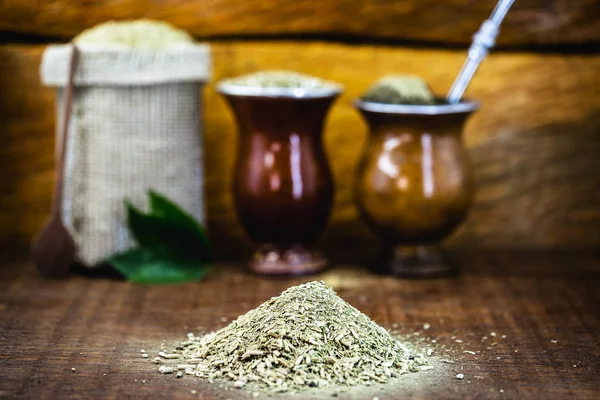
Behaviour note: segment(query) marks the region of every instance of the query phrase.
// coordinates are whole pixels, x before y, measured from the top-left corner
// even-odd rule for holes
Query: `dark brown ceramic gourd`
[[[234,198],[238,218],[246,233],[258,248],[250,267],[259,274],[303,274],[317,272],[327,265],[326,259],[314,250],[315,242],[327,223],[333,200],[333,182],[322,142],[322,129],[326,114],[339,92],[326,91],[320,94],[288,95],[262,95],[241,93],[220,86],[219,91],[225,96],[236,118],[239,132],[238,152],[234,178]]]
[[[369,138],[358,166],[355,183],[355,199],[361,217],[383,241],[385,256],[389,268],[394,274],[410,276],[425,276],[449,272],[449,268],[436,248],[439,242],[450,234],[464,219],[472,202],[473,188],[469,163],[462,139],[463,124],[479,105],[469,102],[451,105],[414,106],[410,105],[387,105],[359,101],[355,104],[367,122],[370,131]]]

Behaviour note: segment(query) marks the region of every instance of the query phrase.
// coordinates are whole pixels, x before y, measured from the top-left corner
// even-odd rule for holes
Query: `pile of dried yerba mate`
[[[154,360],[162,374],[174,374],[178,377],[189,375],[213,381],[219,380],[230,381],[235,388],[251,387],[257,390],[275,392],[298,392],[308,388],[343,387],[383,383],[402,374],[430,368],[422,355],[411,355],[405,346],[395,339],[383,328],[341,298],[323,282],[315,281],[290,288],[240,317],[219,331],[200,336],[190,333],[187,340],[179,343],[172,351],[163,346],[158,356]]]

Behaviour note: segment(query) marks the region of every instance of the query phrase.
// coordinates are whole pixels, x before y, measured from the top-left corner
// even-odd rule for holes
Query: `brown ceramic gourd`
[[[238,219],[248,236],[258,247],[250,266],[256,273],[293,275],[315,273],[327,266],[327,260],[314,249],[315,242],[326,225],[333,202],[333,181],[322,143],[322,130],[325,117],[339,90],[304,91],[295,89],[277,88],[271,90],[220,85],[218,89],[225,97],[235,116],[239,132],[238,154],[235,169],[233,192]]]
[[[392,273],[407,276],[427,276],[449,272],[450,268],[437,249],[438,243],[452,232],[464,219],[472,202],[473,187],[468,159],[462,140],[462,131],[466,120],[478,107],[477,103],[465,102],[454,105],[391,105],[358,101],[356,105],[369,126],[369,138],[358,166],[355,182],[355,200],[361,217],[383,241],[385,259]]]

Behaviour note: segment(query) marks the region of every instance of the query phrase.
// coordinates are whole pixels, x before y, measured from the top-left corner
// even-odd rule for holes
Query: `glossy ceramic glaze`
[[[247,235],[256,243],[258,249],[250,266],[254,271],[264,274],[301,274],[317,272],[326,266],[326,259],[314,250],[314,244],[327,223],[333,200],[333,182],[326,156],[322,144],[322,129],[326,114],[338,93],[333,92],[312,96],[302,96],[262,95],[233,92],[221,89],[236,117],[239,133],[239,140],[234,182],[234,199],[238,218]]]
[[[438,242],[448,236],[465,218],[473,198],[473,188],[468,158],[462,139],[463,126],[468,117],[478,106],[474,103],[464,103],[454,106],[384,106],[373,103],[356,102],[356,105],[367,122],[370,130],[369,138],[358,166],[355,184],[355,199],[361,217],[382,239],[391,270],[400,275],[429,275],[449,271],[436,248]]]

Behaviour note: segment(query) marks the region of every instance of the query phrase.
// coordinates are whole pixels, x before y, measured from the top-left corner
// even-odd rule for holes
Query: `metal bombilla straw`
[[[485,20],[478,31],[473,37],[473,41],[468,51],[468,55],[446,98],[449,104],[454,104],[458,103],[482,60],[487,56],[489,49],[494,47],[496,38],[499,32],[501,22],[512,5],[515,0],[499,0],[489,19]]]

